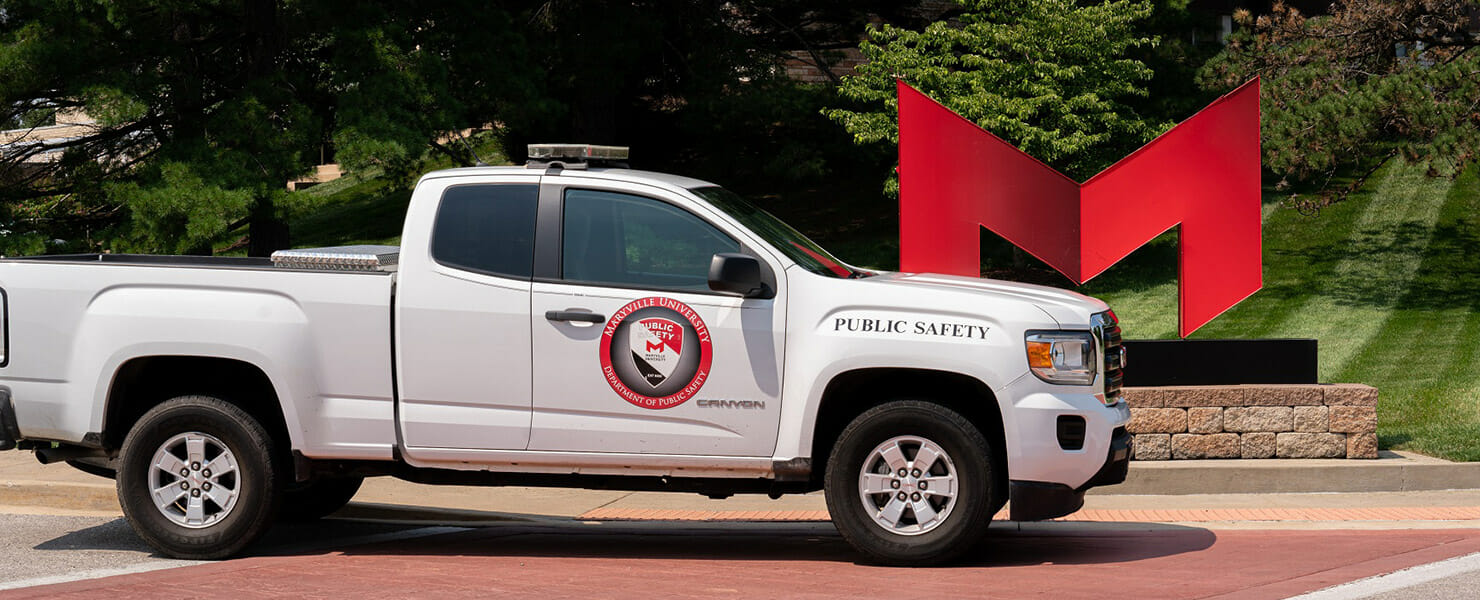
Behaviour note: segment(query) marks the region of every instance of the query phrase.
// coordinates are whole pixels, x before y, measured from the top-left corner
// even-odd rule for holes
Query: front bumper
[[[0,451],[14,449],[20,440],[20,434],[15,410],[11,398],[11,392],[8,388],[0,387]]]
[[[1010,519],[1016,521],[1032,521],[1056,518],[1070,514],[1082,508],[1085,491],[1093,487],[1117,484],[1126,480],[1130,459],[1131,435],[1123,428],[1117,428],[1113,434],[1106,460],[1100,470],[1083,485],[1076,489],[1060,483],[1012,480],[1009,485],[1010,507]]]

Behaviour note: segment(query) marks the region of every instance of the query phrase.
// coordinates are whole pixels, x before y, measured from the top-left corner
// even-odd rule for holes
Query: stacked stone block
[[[1208,459],[1215,458],[1377,458],[1376,416],[1377,389],[1360,384],[1331,384],[1327,385],[1258,385],[1125,388],[1124,392],[1132,417],[1127,430],[1132,434],[1133,457],[1138,460]]]

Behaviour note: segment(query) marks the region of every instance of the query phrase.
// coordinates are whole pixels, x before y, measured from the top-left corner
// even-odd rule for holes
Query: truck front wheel
[[[233,555],[260,537],[272,525],[277,507],[278,480],[273,466],[273,441],[260,422],[238,407],[218,399],[204,396],[187,396],[170,399],[147,412],[128,433],[122,448],[116,478],[120,503],[131,526],[149,544],[167,556],[186,559],[217,559]]]
[[[924,566],[949,561],[973,546],[984,535],[992,517],[992,448],[979,429],[961,415],[933,402],[897,401],[874,407],[853,420],[838,437],[826,467],[825,492],[829,512],[840,533],[854,547],[874,562],[906,566]]]

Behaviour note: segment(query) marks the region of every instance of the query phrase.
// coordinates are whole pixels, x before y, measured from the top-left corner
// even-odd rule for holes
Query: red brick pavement
[[[0,593],[0,598],[256,598],[347,597],[363,600],[386,598],[682,598],[751,597],[824,598],[857,597],[1019,598],[1023,596],[1173,598],[1280,598],[1353,580],[1480,551],[1480,530],[1316,531],[1213,531],[1187,526],[1152,526],[1141,530],[1052,526],[1021,532],[1004,527],[994,532],[982,549],[960,565],[929,569],[886,568],[855,564],[856,556],[826,524],[569,524],[510,524],[450,534],[361,546],[323,554],[258,557]]]

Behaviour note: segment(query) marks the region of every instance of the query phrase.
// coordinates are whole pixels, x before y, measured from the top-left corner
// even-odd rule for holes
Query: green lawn
[[[1312,217],[1267,204],[1264,231],[1265,288],[1194,334],[1193,338],[1314,338],[1320,341],[1320,376],[1323,381],[1367,383],[1380,389],[1379,432],[1382,447],[1413,450],[1456,460],[1480,461],[1480,332],[1480,174],[1474,167],[1456,180],[1426,177],[1424,168],[1395,161],[1379,169],[1360,192]],[[1110,303],[1123,319],[1128,338],[1175,338],[1175,237],[1169,236],[1083,288]]]
[[[293,246],[297,248],[368,244],[377,245],[399,245],[406,211],[414,181],[407,181],[397,186],[377,168],[290,193],[290,229]],[[473,146],[478,155],[490,165],[508,164],[496,141],[474,135]],[[454,167],[451,160],[439,154],[428,154],[414,172],[423,173]]]
[[[364,244],[398,245],[405,213],[410,197],[409,191],[392,186],[389,182],[370,173],[356,176],[349,176],[297,192],[296,216],[290,220],[290,230],[294,247],[317,247]]]

